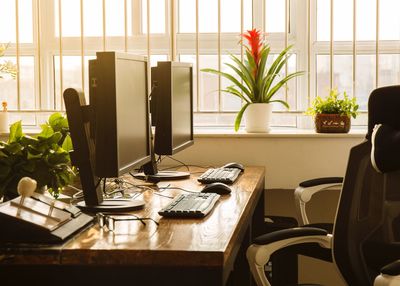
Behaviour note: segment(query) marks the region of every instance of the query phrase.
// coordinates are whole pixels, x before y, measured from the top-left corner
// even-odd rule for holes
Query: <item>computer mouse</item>
[[[223,183],[219,182],[214,182],[216,183],[212,183],[205,185],[201,192],[206,193],[216,193],[221,195],[230,194],[231,192],[231,188],[227,185]]]
[[[223,168],[236,168],[242,170],[240,171],[244,171],[245,168],[244,167],[242,164],[235,162],[230,162],[232,163],[228,163],[223,166]]]

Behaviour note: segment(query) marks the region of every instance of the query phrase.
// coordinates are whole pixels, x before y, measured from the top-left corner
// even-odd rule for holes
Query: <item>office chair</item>
[[[286,247],[310,243],[318,243],[322,249],[331,249],[335,265],[348,285],[355,286],[362,286],[373,285],[377,286],[392,285],[400,285],[400,170],[384,173],[378,173],[371,164],[371,152],[372,148],[371,139],[375,124],[385,124],[400,132],[400,116],[398,112],[400,105],[400,85],[376,89],[371,93],[369,101],[369,116],[367,140],[351,149],[334,225],[333,234],[324,229],[311,227],[303,227],[283,230],[263,235],[255,239],[252,245],[248,248],[247,255],[252,273],[258,285],[271,285],[264,275],[264,267],[273,252]]]

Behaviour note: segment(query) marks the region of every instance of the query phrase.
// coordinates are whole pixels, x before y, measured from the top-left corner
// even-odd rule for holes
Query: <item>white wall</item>
[[[187,164],[210,165],[219,166],[232,161],[236,161],[246,165],[266,166],[266,189],[280,188],[285,189],[293,189],[303,180],[323,176],[343,176],[345,171],[349,149],[362,141],[364,136],[362,132],[354,134],[337,135],[325,134],[272,134],[268,135],[244,134],[202,135],[195,136],[195,145],[173,156]]]

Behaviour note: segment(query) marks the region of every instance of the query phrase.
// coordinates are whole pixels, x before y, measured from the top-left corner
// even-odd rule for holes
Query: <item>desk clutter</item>
[[[34,192],[36,188],[36,181],[24,176],[18,183],[18,192],[20,196],[4,203],[0,205],[0,226],[3,230],[0,239],[1,242],[12,242],[14,243],[21,242],[59,243],[63,241],[79,230],[90,224],[94,220],[91,216],[84,214],[76,207]]]
[[[0,227],[6,231],[0,238],[0,242],[11,243],[61,243],[94,221],[94,214],[97,213],[97,221],[107,221],[108,224],[103,223],[109,230],[113,231],[115,221],[138,220],[143,223],[147,218],[141,218],[132,213],[114,212],[109,213],[105,212],[103,220],[99,220],[99,211],[91,211],[87,215],[85,209],[80,208],[80,203],[84,197],[81,190],[72,195],[71,201],[64,202],[54,199],[49,196],[35,192],[37,185],[36,181],[25,176],[19,182],[17,188],[19,196],[9,201],[0,204]],[[217,182],[205,185],[200,190],[196,177],[193,178],[193,190],[177,186],[158,184],[143,182],[135,183],[130,176],[126,178],[112,178],[108,181],[103,177],[103,188],[104,203],[114,200],[137,200],[138,196],[142,196],[145,191],[150,191],[154,195],[167,198],[172,200],[167,202],[158,209],[158,214],[163,217],[186,218],[203,218],[212,212],[221,196],[229,195],[231,187],[223,183]],[[176,189],[178,193],[174,192],[170,195],[162,192],[169,189]],[[144,206],[144,202],[142,207],[134,210],[141,210]]]

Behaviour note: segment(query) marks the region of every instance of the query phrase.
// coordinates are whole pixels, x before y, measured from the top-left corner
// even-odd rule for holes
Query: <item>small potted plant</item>
[[[17,185],[20,179],[24,177],[29,177],[37,181],[37,185],[38,189],[45,187],[56,198],[58,197],[63,188],[72,182],[75,176],[75,171],[70,165],[70,160],[69,151],[72,150],[72,143],[69,132],[67,119],[59,113],[54,113],[49,118],[48,122],[41,126],[42,130],[38,135],[34,136],[25,135],[22,131],[21,121],[17,121],[10,126],[10,131],[9,138],[7,142],[0,141],[0,199],[4,196],[4,200],[11,199],[17,196]]]
[[[202,71],[220,75],[232,82],[232,85],[221,91],[238,97],[242,100],[244,104],[239,111],[235,120],[235,131],[238,131],[244,112],[246,119],[246,132],[267,132],[269,129],[269,123],[272,111],[272,107],[271,103],[276,102],[290,108],[286,101],[277,99],[275,97],[278,91],[291,79],[303,74],[303,72],[295,72],[282,76],[281,71],[290,57],[289,52],[292,46],[289,46],[279,53],[270,66],[267,65],[267,61],[270,54],[270,46],[264,41],[262,33],[257,28],[246,32],[241,36],[247,41],[247,45],[241,42],[245,49],[245,55],[243,63],[237,56],[231,54],[230,57],[234,64],[226,63],[224,64],[232,70],[232,74],[212,69],[202,69]]]
[[[324,99],[318,96],[314,100],[306,112],[307,115],[313,115],[315,122],[316,133],[348,133],[351,126],[351,117],[356,118],[359,106],[356,102],[356,97],[350,98],[349,97],[346,92],[343,92],[343,98],[340,98],[340,94],[336,89],[330,90],[329,96]]]

